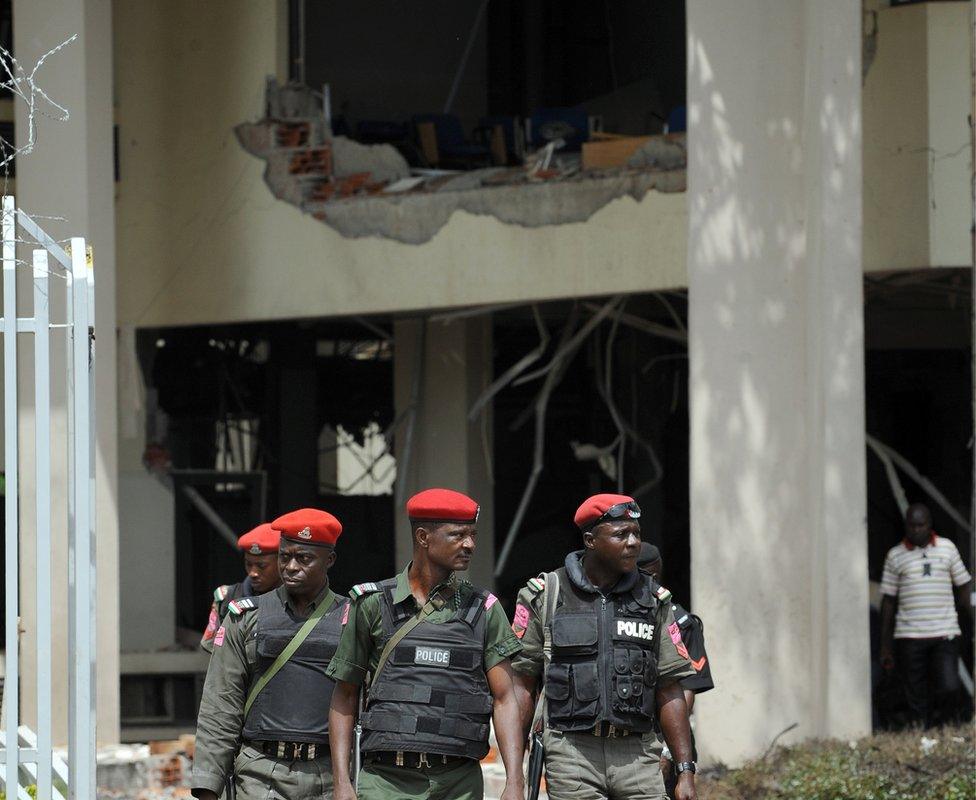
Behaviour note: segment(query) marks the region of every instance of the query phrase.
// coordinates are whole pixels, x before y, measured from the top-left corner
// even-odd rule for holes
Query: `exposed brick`
[[[307,122],[296,122],[294,123],[278,123],[275,130],[276,136],[276,142],[278,147],[303,147],[309,145],[311,133],[311,125]]]
[[[308,175],[313,174],[327,176],[332,174],[332,164],[331,149],[327,144],[294,153],[289,162],[288,172],[292,175]]]

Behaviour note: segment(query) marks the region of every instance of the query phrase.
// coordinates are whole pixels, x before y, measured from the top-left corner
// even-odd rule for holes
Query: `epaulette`
[[[676,623],[682,628],[690,627],[693,622],[693,616],[677,604],[672,604],[672,611],[674,614]]]
[[[545,579],[541,574],[540,576],[530,579],[527,583],[528,588],[533,592],[537,594],[545,590]]]
[[[654,593],[658,600],[662,602],[668,602],[672,596],[669,590],[662,586],[658,585]]]
[[[367,594],[378,592],[381,588],[374,582],[368,582],[356,585],[350,590],[349,594],[351,598],[356,599]]]
[[[228,595],[231,587],[227,585],[222,585],[217,587],[214,591],[213,595],[215,600],[219,602],[223,601]]]
[[[236,616],[240,616],[246,612],[257,608],[257,603],[253,598],[249,597],[239,598],[230,602],[228,605],[228,613]]]

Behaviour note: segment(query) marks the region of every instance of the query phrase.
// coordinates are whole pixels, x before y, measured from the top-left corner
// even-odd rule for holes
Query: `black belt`
[[[330,755],[328,743],[307,743],[276,741],[245,741],[244,744],[259,750],[266,755],[276,759],[290,761],[309,761],[319,757]]]
[[[469,762],[473,760],[463,756],[455,756],[430,753],[423,753],[403,751],[372,751],[365,754],[366,763],[377,763],[392,766],[420,769],[426,767],[445,765],[455,766],[463,762]]]
[[[598,722],[594,727],[586,732],[595,736],[603,738],[613,738],[631,736],[633,732],[627,729],[604,722]]]

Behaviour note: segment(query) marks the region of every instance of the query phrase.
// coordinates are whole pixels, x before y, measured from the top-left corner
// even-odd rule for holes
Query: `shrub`
[[[969,725],[925,732],[915,730],[898,733],[885,733],[848,743],[835,740],[820,741],[776,749],[764,759],[748,763],[740,769],[704,772],[699,782],[699,796],[704,800],[974,800],[974,746],[972,729]],[[923,736],[937,741],[924,753],[922,746]]]

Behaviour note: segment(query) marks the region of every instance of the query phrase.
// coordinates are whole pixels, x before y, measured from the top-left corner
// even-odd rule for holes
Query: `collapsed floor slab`
[[[456,211],[492,216],[505,223],[529,227],[583,222],[611,201],[628,196],[638,201],[651,190],[669,194],[686,190],[684,146],[676,143],[656,144],[621,168],[580,171],[578,165],[567,168],[494,167],[453,174],[420,176],[404,189],[404,181],[391,181],[390,166],[400,154],[390,145],[350,148],[345,139],[338,148],[327,142],[309,146],[309,150],[329,149],[329,157],[311,158],[293,148],[283,151],[276,147],[275,122],[264,121],[239,125],[235,132],[246,151],[267,162],[264,179],[275,196],[299,208],[349,238],[376,236],[417,245],[431,240]],[[340,162],[344,153],[356,150],[356,171]]]

